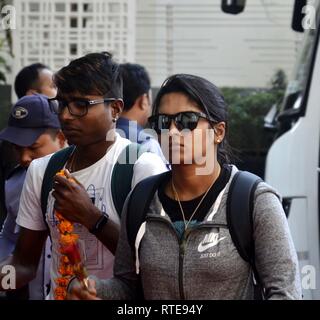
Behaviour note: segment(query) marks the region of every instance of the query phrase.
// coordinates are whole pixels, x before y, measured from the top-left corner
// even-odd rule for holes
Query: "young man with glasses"
[[[13,264],[16,268],[17,288],[31,280],[36,269],[43,244],[49,233],[52,241],[51,291],[49,298],[65,298],[59,291],[58,281],[61,277],[61,257],[59,239],[58,221],[55,213],[59,212],[63,217],[74,224],[74,230],[85,251],[86,265],[90,273],[108,278],[112,276],[114,255],[119,235],[120,219],[116,210],[111,191],[112,174],[115,164],[123,150],[130,144],[129,140],[120,137],[115,131],[115,123],[123,109],[122,92],[122,83],[117,65],[108,54],[94,53],[75,60],[55,74],[54,80],[58,90],[56,99],[50,100],[52,110],[58,113],[63,132],[69,144],[75,146],[64,166],[72,175],[73,181],[60,176],[54,176],[53,188],[48,197],[46,209],[45,220],[41,209],[41,187],[45,172],[51,156],[45,157],[33,162],[28,171],[22,194],[17,221],[22,230],[14,255],[6,260],[3,264]],[[163,172],[167,169],[158,155],[145,152],[134,162],[132,180],[129,176],[131,187],[146,177]],[[71,277],[66,277],[68,283]]]

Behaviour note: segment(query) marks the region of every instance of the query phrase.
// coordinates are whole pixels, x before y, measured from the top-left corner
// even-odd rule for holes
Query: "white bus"
[[[279,191],[283,197],[283,202],[298,255],[301,273],[304,299],[320,299],[320,238],[319,234],[320,228],[320,176],[320,155],[319,151],[320,147],[320,68],[319,31],[319,0],[314,0],[313,4],[315,11],[315,24],[310,26],[312,28],[304,30],[304,37],[300,54],[295,66],[292,78],[289,82],[284,100],[277,118],[277,137],[274,141],[267,155],[265,180]]]

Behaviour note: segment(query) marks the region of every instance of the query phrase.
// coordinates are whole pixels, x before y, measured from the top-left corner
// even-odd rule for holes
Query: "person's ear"
[[[111,106],[112,118],[117,120],[122,112],[124,104],[122,99],[119,99],[113,102],[112,102]]]
[[[137,98],[137,103],[139,107],[142,111],[146,111],[150,109],[150,103],[149,98],[147,94],[145,94],[141,95],[141,96]]]
[[[63,130],[59,130],[58,135],[57,133],[56,139],[58,139],[58,141],[60,148],[64,148],[67,144],[66,138],[65,137],[62,131]]]
[[[225,136],[225,126],[226,126],[225,122],[220,122],[214,125],[215,139],[215,143],[218,144],[222,142]]]

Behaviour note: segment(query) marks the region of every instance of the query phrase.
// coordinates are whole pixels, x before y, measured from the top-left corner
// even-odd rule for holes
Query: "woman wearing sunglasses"
[[[154,103],[153,116],[149,118],[151,128],[155,130],[160,138],[162,148],[172,166],[172,172],[161,174],[152,180],[158,180],[153,191],[149,188],[142,189],[147,180],[141,183],[127,200],[123,213],[121,233],[115,259],[114,278],[110,280],[89,280],[89,291],[76,284],[70,291],[71,299],[137,299],[140,295],[140,288],[145,299],[255,299],[253,269],[263,290],[265,299],[301,299],[301,293],[298,262],[285,215],[278,196],[272,188],[263,182],[258,183],[253,196],[252,233],[254,248],[254,261],[248,263],[241,256],[231,235],[226,209],[230,184],[238,172],[237,168],[229,163],[226,138],[227,124],[227,109],[223,97],[215,86],[205,79],[190,75],[180,74],[169,77],[161,87]],[[145,210],[144,217],[132,245],[131,235],[132,215],[139,216],[139,202],[130,198],[139,190],[142,203],[144,197],[151,197]]]

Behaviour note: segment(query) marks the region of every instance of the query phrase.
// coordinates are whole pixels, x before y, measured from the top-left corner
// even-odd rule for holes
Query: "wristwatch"
[[[102,214],[100,218],[99,218],[95,224],[89,231],[91,233],[95,235],[101,231],[104,226],[108,221],[109,220],[109,216],[106,212],[102,212]]]

